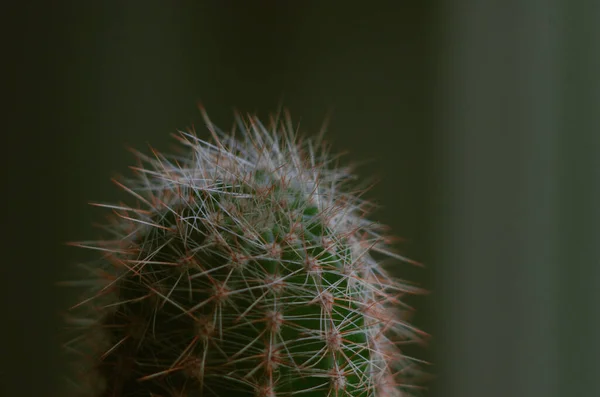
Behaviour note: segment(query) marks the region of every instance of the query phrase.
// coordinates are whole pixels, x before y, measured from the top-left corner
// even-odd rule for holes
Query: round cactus
[[[135,154],[139,161],[132,178],[115,182],[136,200],[136,206],[95,204],[112,209],[114,217],[106,228],[112,239],[72,244],[98,250],[103,254],[98,263],[91,266],[93,290],[77,307],[86,313],[71,320],[86,330],[76,339],[85,343],[78,351],[87,359],[79,362],[85,393],[95,397],[152,397],[237,396],[268,397],[300,395],[308,397],[344,396],[363,397],[412,395],[416,361],[403,354],[398,346],[418,339],[422,333],[407,323],[401,296],[419,289],[391,277],[382,266],[383,256],[407,261],[388,247],[390,238],[382,226],[366,219],[370,204],[353,191],[356,177],[346,168],[340,168],[321,138],[306,139],[296,135],[288,117],[281,122],[273,119],[267,128],[255,117],[237,118],[237,130],[225,134],[213,126],[205,115],[214,141],[204,142],[192,132],[181,132],[175,137],[187,148],[181,156]]]

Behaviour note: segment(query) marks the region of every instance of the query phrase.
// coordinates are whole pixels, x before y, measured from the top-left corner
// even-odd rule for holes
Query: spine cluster
[[[93,290],[76,307],[84,312],[70,321],[83,329],[81,336],[68,345],[82,357],[81,392],[94,397],[225,397],[234,396],[379,397],[412,395],[414,361],[402,353],[399,345],[419,339],[421,333],[405,321],[406,308],[400,300],[404,294],[418,292],[416,288],[392,278],[380,264],[383,256],[403,261],[407,260],[390,250],[385,228],[367,219],[370,203],[362,199],[352,170],[340,167],[321,138],[307,139],[296,135],[288,117],[265,126],[255,117],[239,118],[232,133],[221,132],[208,121],[213,140],[207,143],[191,132],[180,132],[176,137],[185,149],[179,157],[135,152],[138,162],[133,177],[115,183],[131,195],[136,205],[94,204],[111,209],[113,218],[105,228],[112,238],[72,244],[100,251],[100,260],[91,266]]]

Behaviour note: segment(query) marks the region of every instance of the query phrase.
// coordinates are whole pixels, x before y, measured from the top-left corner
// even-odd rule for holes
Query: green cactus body
[[[116,236],[115,240],[81,244],[105,252],[95,294],[83,306],[92,309],[86,339],[97,341],[91,355],[91,371],[101,383],[89,394],[104,397],[246,396],[267,397],[300,395],[308,397],[344,396],[361,397],[406,395],[410,388],[407,380],[414,364],[398,350],[397,344],[417,339],[418,332],[402,320],[398,296],[417,290],[390,278],[371,254],[377,252],[397,257],[386,247],[379,227],[364,218],[367,203],[343,189],[353,175],[342,169],[332,168],[325,147],[318,142],[297,140],[288,129],[265,128],[256,118],[249,118],[243,126],[240,140],[212,128],[215,143],[205,143],[189,133],[181,133],[178,138],[193,152],[189,157],[146,156],[137,152],[140,162],[136,177],[119,184],[138,200],[140,208],[104,205],[115,210],[115,221],[109,228]]]

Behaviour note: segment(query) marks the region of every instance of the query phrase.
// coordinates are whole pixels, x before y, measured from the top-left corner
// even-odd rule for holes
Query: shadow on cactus
[[[131,179],[115,182],[135,199],[137,206],[94,204],[111,209],[115,216],[106,228],[113,239],[71,244],[100,251],[103,257],[91,267],[93,289],[75,308],[70,323],[80,329],[79,336],[67,345],[79,355],[78,395],[97,397],[208,397],[343,396],[362,397],[414,395],[419,389],[416,385],[420,373],[415,360],[401,353],[400,345],[420,340],[424,334],[407,323],[406,313],[411,310],[400,301],[403,295],[421,292],[418,288],[390,277],[376,258],[385,256],[408,261],[388,248],[384,227],[366,219],[370,204],[360,197],[364,190],[356,191],[356,177],[346,168],[340,168],[321,137],[309,139],[296,136],[288,116],[264,126],[256,117],[237,118],[237,129],[225,134],[212,125],[204,112],[213,140],[205,143],[192,132],[180,132],[176,137],[186,148],[188,155],[167,157],[154,151],[152,157],[135,151],[138,162]]]

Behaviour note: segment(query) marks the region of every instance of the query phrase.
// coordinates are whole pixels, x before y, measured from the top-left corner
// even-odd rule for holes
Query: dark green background
[[[414,353],[437,364],[429,369],[439,376],[432,386],[430,396],[482,397],[509,396],[600,396],[598,378],[600,350],[598,317],[600,264],[600,156],[599,5],[574,1],[441,1],[351,2],[218,1],[36,2],[5,7],[2,37],[4,110],[2,138],[3,255],[0,284],[3,315],[0,345],[0,396],[61,396],[59,384],[67,366],[60,354],[61,312],[74,300],[73,292],[55,288],[54,283],[66,277],[74,264],[91,256],[61,243],[97,236],[90,223],[102,220],[103,212],[85,205],[87,201],[113,201],[122,197],[108,179],[133,162],[124,146],[170,148],[169,133],[193,125],[206,136],[196,104],[201,100],[218,126],[230,126],[234,108],[265,116],[282,102],[307,132],[317,131],[329,110],[332,116],[328,135],[336,151],[349,150],[348,161],[374,160],[358,170],[361,175],[376,175],[382,180],[368,196],[384,206],[374,215],[407,239],[403,252],[427,265],[425,269],[399,268],[433,293],[411,301],[419,310],[414,321],[434,336],[428,348]]]

